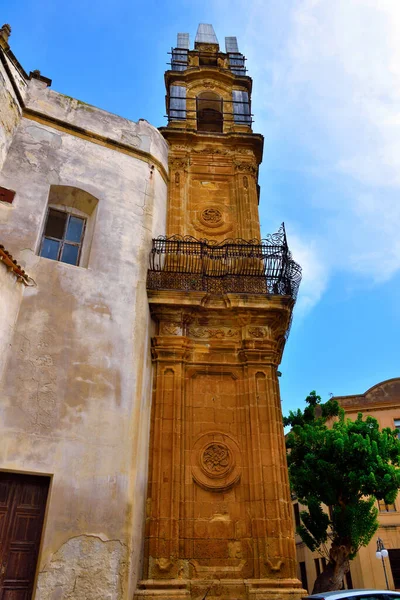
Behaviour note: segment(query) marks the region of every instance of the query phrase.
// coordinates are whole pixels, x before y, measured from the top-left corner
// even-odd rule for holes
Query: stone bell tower
[[[244,56],[239,52],[236,37],[225,38],[225,52],[221,51],[212,25],[200,24],[192,50],[188,34],[178,34],[177,47],[171,51],[171,68],[165,73],[168,125],[160,130],[170,145],[169,160],[170,175],[167,236],[153,240],[147,284],[150,307],[157,331],[152,341],[154,377],[144,571],[135,598],[236,599],[299,598],[303,592],[296,576],[296,560],[277,371],[281,359],[301,274],[300,268],[291,258],[283,229],[261,241],[258,211],[258,167],[262,159],[263,137],[252,132],[251,97],[252,80],[247,75]]]

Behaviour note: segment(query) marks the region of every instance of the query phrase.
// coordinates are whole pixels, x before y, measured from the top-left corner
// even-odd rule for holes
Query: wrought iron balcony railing
[[[301,279],[301,267],[294,261],[288,248],[284,225],[277,232],[262,240],[227,239],[221,242],[184,236],[159,237],[153,240],[147,284],[148,290],[166,290],[199,291],[214,293],[241,293],[290,296],[296,298]]]

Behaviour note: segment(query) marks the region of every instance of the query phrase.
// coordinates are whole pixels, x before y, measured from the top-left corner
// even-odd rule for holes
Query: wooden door
[[[400,589],[400,549],[389,549],[389,558],[394,584],[395,590]]]
[[[30,600],[32,596],[33,586],[47,498],[50,479],[46,477],[0,472],[0,600]]]

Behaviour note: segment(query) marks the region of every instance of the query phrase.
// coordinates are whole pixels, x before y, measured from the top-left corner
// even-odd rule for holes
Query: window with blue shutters
[[[186,119],[186,89],[184,86],[172,85],[170,86],[169,109],[169,120],[182,120]]]
[[[248,92],[246,91],[233,90],[232,93],[234,122],[238,124],[242,124],[251,125],[251,118],[249,96]]]

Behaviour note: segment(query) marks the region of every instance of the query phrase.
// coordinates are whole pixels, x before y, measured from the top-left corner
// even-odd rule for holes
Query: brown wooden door
[[[46,504],[50,479],[46,477],[24,475],[0,472],[0,600],[31,600]]]

